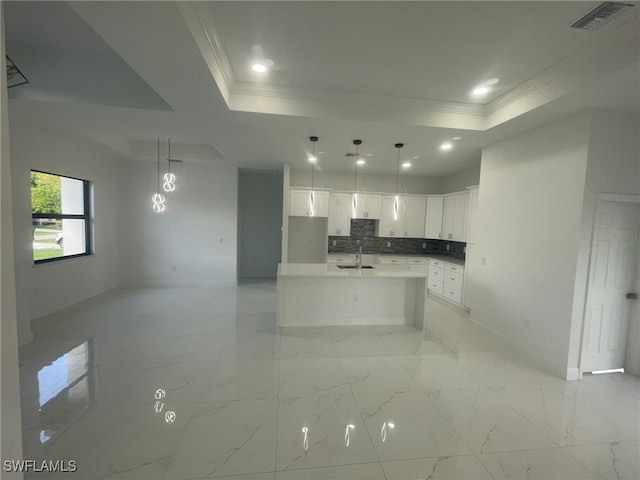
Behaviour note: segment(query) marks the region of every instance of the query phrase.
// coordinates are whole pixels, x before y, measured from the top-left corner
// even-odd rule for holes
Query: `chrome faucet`
[[[358,252],[357,250],[355,262],[357,267],[358,267],[358,270],[361,270],[362,264],[362,245],[361,247],[360,242],[358,239],[357,243],[358,247]]]

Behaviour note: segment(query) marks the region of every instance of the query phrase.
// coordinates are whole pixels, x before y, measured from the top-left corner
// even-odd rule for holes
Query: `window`
[[[32,170],[31,175],[31,193],[33,236],[33,254],[35,263],[49,262],[65,258],[87,255],[91,254],[90,197],[89,181]]]

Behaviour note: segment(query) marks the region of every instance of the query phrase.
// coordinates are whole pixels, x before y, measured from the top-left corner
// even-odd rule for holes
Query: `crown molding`
[[[216,28],[212,14],[204,2],[178,2],[178,7],[230,110],[258,113],[404,123],[414,125],[475,130],[487,130],[570,93],[583,85],[636,61],[639,25],[639,18],[636,14],[613,28],[609,34],[594,41],[577,53],[564,59],[485,105],[437,100],[374,95],[237,81],[233,73],[230,62]]]
[[[232,70],[230,62],[225,52],[216,29],[213,17],[205,2],[177,2],[176,4],[202,55],[228,106],[236,80]]]
[[[617,71],[638,61],[637,48],[639,39],[640,23],[638,16],[632,16],[605,37],[591,43],[578,52],[560,61],[486,105],[487,128],[490,128],[559,98],[600,77]]]

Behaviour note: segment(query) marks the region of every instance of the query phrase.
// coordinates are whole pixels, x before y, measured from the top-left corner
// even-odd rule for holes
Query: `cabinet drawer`
[[[381,257],[381,263],[386,264],[403,265],[407,265],[407,260],[406,258],[394,257]]]
[[[432,267],[444,268],[445,264],[446,263],[439,260],[429,259],[429,266]]]
[[[462,304],[462,290],[448,285],[444,285],[443,296],[449,300],[455,303]]]
[[[426,265],[427,263],[427,259],[425,258],[408,258],[408,260],[407,261],[409,265]]]
[[[463,275],[446,270],[445,269],[444,278],[444,283],[449,286],[454,287],[461,289],[463,284]]]
[[[429,281],[436,281],[443,282],[444,280],[444,269],[431,267],[429,269]]]
[[[443,296],[443,292],[444,286],[442,282],[437,280],[429,280],[428,283],[428,290]]]
[[[332,264],[349,264],[353,263],[351,256],[328,256],[327,259],[327,263]]]
[[[455,273],[459,274],[463,274],[464,272],[464,266],[454,264],[446,263],[445,265],[445,269],[446,271]]]

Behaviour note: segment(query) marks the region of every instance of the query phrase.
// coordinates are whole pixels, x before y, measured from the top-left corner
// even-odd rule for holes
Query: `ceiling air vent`
[[[603,2],[569,27],[573,28],[587,30],[596,30],[606,25],[616,16],[628,8],[634,6],[634,4],[618,2]]]

